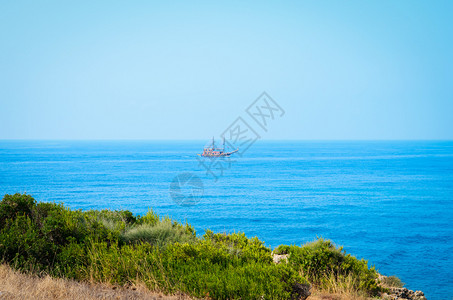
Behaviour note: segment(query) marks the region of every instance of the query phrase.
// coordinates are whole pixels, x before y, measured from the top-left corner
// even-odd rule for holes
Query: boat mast
[[[213,135],[212,142],[212,149],[216,148],[215,147],[214,141],[214,137]]]
[[[225,137],[223,137],[223,147],[222,151],[225,151]]]

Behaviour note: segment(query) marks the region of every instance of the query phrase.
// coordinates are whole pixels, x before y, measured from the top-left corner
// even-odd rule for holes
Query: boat
[[[215,143],[214,136],[212,139],[212,143],[208,146],[203,148],[203,153],[199,154],[197,154],[198,156],[207,157],[227,157],[239,151],[238,150],[238,149],[228,152],[225,151],[225,138],[223,138],[222,148],[216,148]]]

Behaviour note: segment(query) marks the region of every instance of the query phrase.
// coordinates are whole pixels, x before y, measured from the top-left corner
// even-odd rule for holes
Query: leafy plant
[[[405,283],[404,283],[397,277],[393,275],[392,276],[384,277],[381,280],[381,282],[384,286],[389,287],[395,287],[400,288],[404,287]]]
[[[121,236],[124,241],[128,243],[135,243],[146,242],[152,245],[161,247],[166,245],[170,243],[190,243],[195,241],[196,236],[192,233],[187,231],[184,227],[177,223],[174,223],[170,220],[165,220],[154,224],[144,223],[140,225],[132,227],[125,231]]]
[[[289,262],[293,268],[305,276],[312,283],[320,287],[326,287],[333,276],[335,280],[342,281],[346,278],[355,289],[369,292],[370,294],[375,295],[380,291],[377,281],[377,273],[374,267],[369,268],[366,260],[360,260],[346,253],[342,247],[337,247],[330,241],[321,238],[317,240],[300,247],[283,245],[278,247],[275,252],[279,254],[289,254]]]
[[[198,237],[192,225],[178,223],[167,217],[161,218],[151,210],[145,216],[134,216],[130,211],[92,210],[87,211],[71,210],[61,204],[49,203],[38,203],[30,196],[25,194],[5,195],[0,205],[0,260],[19,269],[46,273],[56,276],[94,282],[108,282],[115,284],[144,283],[151,289],[168,293],[183,292],[196,297],[218,299],[298,299],[301,291],[310,284],[334,288],[332,281],[347,284],[348,289],[357,289],[373,295],[377,289],[375,268],[368,268],[366,261],[357,259],[334,246],[332,242],[321,239],[303,246],[280,246],[274,252],[289,254],[289,264],[273,264],[272,251],[257,238],[247,238],[244,233],[223,234],[207,230],[202,237]]]

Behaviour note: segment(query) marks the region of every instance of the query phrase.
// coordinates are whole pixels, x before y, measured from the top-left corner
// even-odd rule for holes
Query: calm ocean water
[[[250,236],[257,236],[273,248],[281,244],[301,244],[322,236],[331,239],[357,257],[365,258],[383,274],[399,276],[409,289],[422,289],[429,299],[453,299],[453,142],[261,142],[256,144],[241,158],[237,157],[223,176],[216,181],[199,165],[195,155],[204,147],[204,141],[177,142],[117,141],[0,141],[0,194],[20,192],[27,192],[40,201],[62,202],[75,209],[127,209],[142,215],[150,208],[162,215],[168,215],[175,219],[188,221],[202,234],[204,228],[222,232],[241,231]],[[180,172],[191,172],[203,179],[204,195],[196,206],[180,207],[173,202],[169,194],[170,183]]]

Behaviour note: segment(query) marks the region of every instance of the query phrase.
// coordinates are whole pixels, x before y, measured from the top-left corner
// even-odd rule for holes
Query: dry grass
[[[323,288],[313,287],[312,294],[309,299],[314,300],[367,300],[371,298],[363,292],[355,288],[353,276],[337,277],[337,278],[332,274],[323,279]]]
[[[312,295],[308,298],[311,300],[366,300],[370,299],[369,297],[357,294],[358,293],[346,293],[346,292],[335,294],[337,293],[332,293],[321,290],[316,289],[312,289]]]
[[[150,291],[142,285],[133,285],[128,288],[120,287],[116,287],[104,284],[94,284],[82,283],[70,280],[54,278],[47,276],[41,278],[34,275],[23,274],[13,270],[7,265],[0,265],[0,299],[32,299],[36,300],[59,299],[151,299],[170,299],[174,300],[179,299],[191,299],[184,295],[166,296],[162,294]]]

